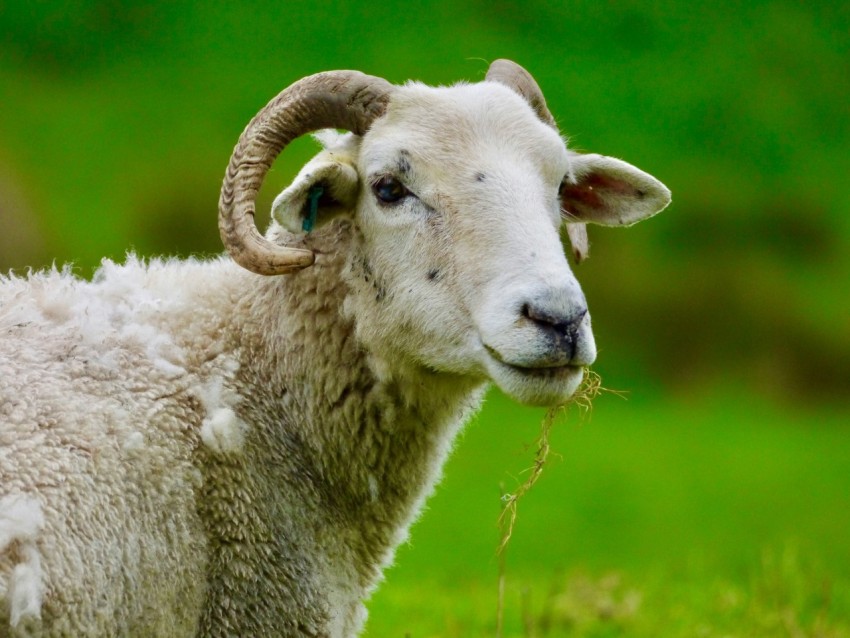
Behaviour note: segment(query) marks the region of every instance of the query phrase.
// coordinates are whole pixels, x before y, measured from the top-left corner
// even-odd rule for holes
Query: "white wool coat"
[[[366,618],[363,604],[436,480],[457,428],[480,403],[483,385],[406,369],[358,346],[356,321],[344,312],[358,270],[346,261],[353,232],[348,222],[337,222],[311,238],[318,255],[316,266],[286,277],[266,278],[249,273],[227,260],[143,263],[131,257],[123,266],[106,261],[90,283],[64,270],[3,279],[0,288],[0,552],[0,636],[123,635],[166,636],[348,636],[357,632]],[[357,321],[380,321],[380,317],[357,317]]]

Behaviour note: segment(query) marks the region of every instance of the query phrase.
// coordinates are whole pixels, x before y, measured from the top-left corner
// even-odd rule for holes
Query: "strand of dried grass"
[[[600,375],[591,370],[586,370],[581,386],[567,403],[548,409],[542,421],[540,434],[536,441],[536,451],[533,465],[529,468],[526,480],[512,493],[502,493],[501,498],[503,505],[498,521],[501,537],[498,553],[499,559],[499,573],[496,627],[496,638],[502,638],[506,565],[505,555],[508,544],[512,536],[517,516],[517,507],[520,499],[532,488],[539,478],[547,461],[550,451],[550,434],[553,426],[559,415],[566,414],[569,407],[576,406],[583,418],[592,411],[592,400],[603,391],[611,391],[602,387]]]
[[[549,455],[550,449],[549,439],[552,427],[559,415],[565,414],[570,406],[576,406],[584,416],[592,410],[592,400],[604,390],[601,384],[601,377],[591,370],[587,370],[581,385],[573,397],[566,403],[548,409],[541,424],[541,431],[536,441],[536,452],[533,464],[528,470],[529,474],[525,481],[520,485],[514,493],[507,493],[502,496],[503,508],[499,518],[499,527],[502,532],[501,542],[498,550],[500,554],[504,552],[512,535],[517,515],[517,506],[519,501],[534,485],[540,477]]]

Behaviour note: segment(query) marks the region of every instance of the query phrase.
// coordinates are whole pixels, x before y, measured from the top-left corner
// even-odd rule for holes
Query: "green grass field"
[[[789,411],[727,392],[687,399],[600,396],[584,422],[575,410],[554,426],[550,459],[539,482],[520,503],[518,520],[506,557],[503,636],[839,637],[850,636],[850,439],[845,414],[818,409]],[[543,411],[520,408],[495,394],[458,444],[443,481],[371,604],[367,637],[432,638],[496,636],[500,489],[515,489],[532,460]]]
[[[591,636],[836,638],[850,635],[850,330],[847,284],[850,279],[850,117],[850,4],[794,1],[609,3],[526,0],[348,3],[326,0],[297,3],[111,2],[100,0],[0,2],[0,271],[73,262],[84,277],[106,256],[216,253],[222,250],[215,221],[221,176],[241,128],[279,89],[320,69],[356,68],[400,83],[411,77],[432,84],[480,80],[490,59],[512,57],[534,74],[573,149],[619,156],[660,178],[673,192],[674,204],[658,218],[627,231],[591,228],[593,258],[576,271],[590,304],[604,382],[631,388],[628,400],[603,394],[583,424],[575,413],[554,428],[550,461],[537,485],[522,501],[505,565],[504,637]],[[516,490],[532,461],[543,412],[519,408],[495,394],[456,448],[442,483],[371,603],[368,638],[496,637],[500,492]],[[317,147],[304,138],[296,141],[276,163],[258,199],[259,219]]]

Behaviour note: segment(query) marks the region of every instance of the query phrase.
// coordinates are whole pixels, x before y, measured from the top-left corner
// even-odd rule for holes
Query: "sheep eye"
[[[393,177],[389,176],[383,176],[371,185],[375,195],[381,202],[389,204],[398,202],[409,194],[407,188],[399,181]]]

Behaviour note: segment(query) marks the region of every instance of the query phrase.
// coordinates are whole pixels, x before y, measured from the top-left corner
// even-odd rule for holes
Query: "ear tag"
[[[318,209],[318,202],[324,191],[323,186],[319,184],[312,186],[308,193],[309,207],[308,215],[302,220],[302,230],[307,233],[311,232],[314,228],[317,217]]]

